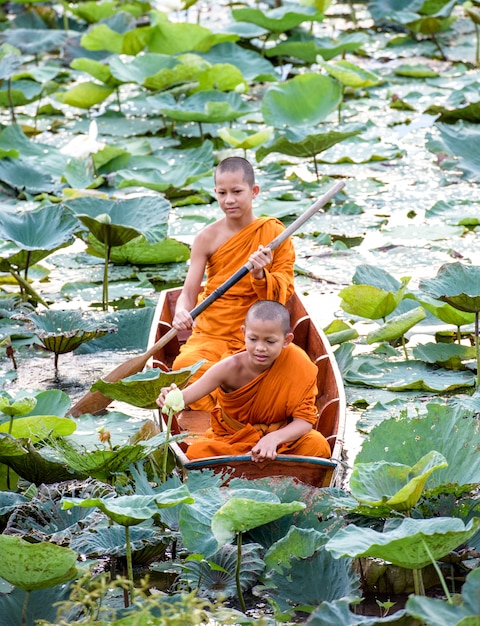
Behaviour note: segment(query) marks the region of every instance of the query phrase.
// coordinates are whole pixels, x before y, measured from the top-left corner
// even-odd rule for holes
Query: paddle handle
[[[326,204],[345,186],[345,181],[339,181],[328,191],[321,197],[306,211],[287,227],[274,239],[266,246],[273,251],[278,247]],[[206,298],[189,312],[193,320],[210,306],[214,302],[226,293],[229,289],[250,272],[253,267],[252,263],[248,261],[228,279],[217,288]],[[153,345],[145,354],[145,362],[156,352],[170,342],[176,335],[178,331],[173,327]]]

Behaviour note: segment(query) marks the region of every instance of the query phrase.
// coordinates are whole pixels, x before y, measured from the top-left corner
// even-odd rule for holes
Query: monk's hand
[[[251,449],[252,460],[255,462],[259,462],[267,460],[274,460],[277,455],[277,444],[274,438],[267,434],[259,440],[255,446]]]
[[[163,408],[165,404],[165,399],[167,395],[169,392],[175,390],[173,389],[178,389],[176,384],[172,383],[170,386],[161,388],[160,394],[159,395],[156,400],[156,404],[158,405],[160,409],[164,409]]]
[[[176,311],[172,324],[173,327],[178,330],[187,330],[191,328],[193,324],[193,319],[190,314],[190,312],[186,309],[181,309]]]
[[[260,245],[258,249],[249,257],[249,261],[252,265],[251,273],[255,279],[260,280],[264,278],[265,276],[264,268],[270,264],[272,260],[273,256],[271,249],[267,247]]]

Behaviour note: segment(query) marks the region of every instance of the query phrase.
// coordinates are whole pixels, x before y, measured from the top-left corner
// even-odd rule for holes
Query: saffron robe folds
[[[317,388],[316,380],[318,371],[316,365],[312,363],[306,353],[293,343],[283,350],[270,368],[239,389],[228,393],[218,388],[218,404],[211,413],[211,428],[207,430],[206,435],[195,440],[190,444],[186,454],[190,460],[212,456],[248,454],[263,435],[284,426],[293,418],[303,419],[314,425],[317,419],[317,411],[315,403]],[[330,446],[321,433],[313,429],[296,441],[283,444],[277,449],[278,453],[330,458],[331,454]]]
[[[272,263],[265,270],[265,279],[257,280],[249,273],[212,304],[196,319],[191,335],[180,351],[172,366],[174,370],[191,366],[201,360],[206,361],[191,380],[192,383],[211,366],[222,358],[242,349],[245,345],[241,328],[244,323],[247,311],[255,301],[269,299],[285,304],[294,291],[294,267],[295,253],[291,240],[287,239],[273,253]],[[267,245],[284,230],[283,224],[275,218],[258,218],[224,243],[208,260],[206,268],[206,281],[204,289],[197,300],[197,304],[201,302],[245,264],[252,253],[258,249],[259,245]],[[215,405],[214,394],[191,405],[197,410],[212,410]]]

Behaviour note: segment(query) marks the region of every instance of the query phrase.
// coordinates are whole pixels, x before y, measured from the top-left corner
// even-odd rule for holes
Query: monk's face
[[[293,333],[284,334],[281,321],[263,320],[253,317],[249,317],[245,326],[242,327],[244,335],[246,349],[250,365],[262,370],[269,368],[280,354],[283,349],[289,345],[293,338]]]
[[[237,219],[248,217],[252,214],[252,209],[253,199],[259,194],[259,186],[255,184],[252,188],[244,179],[242,170],[218,172],[217,174],[215,191],[219,205],[222,210],[228,218]]]

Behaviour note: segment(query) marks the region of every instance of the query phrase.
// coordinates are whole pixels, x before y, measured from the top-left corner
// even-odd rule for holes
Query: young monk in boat
[[[211,413],[211,425],[205,435],[191,442],[186,454],[190,460],[212,456],[251,454],[252,460],[258,462],[275,458],[278,453],[330,458],[330,445],[320,432],[311,428],[318,418],[315,402],[317,391],[317,368],[302,349],[292,343],[293,335],[290,329],[290,317],[286,307],[275,301],[267,300],[255,303],[248,311],[242,330],[244,338],[244,349],[215,364],[199,379],[181,391],[184,406],[188,405],[214,390],[218,391],[217,405]],[[163,408],[168,392],[177,387],[173,385],[162,389],[157,401],[159,407]]]
[[[177,302],[173,325],[178,331],[192,328],[193,321],[189,312],[246,263],[250,261],[254,267],[249,273],[204,311],[196,320],[190,337],[182,347],[179,355],[173,363],[173,370],[188,367],[204,359],[205,363],[195,376],[194,380],[223,357],[243,347],[243,338],[240,329],[248,309],[256,300],[269,299],[285,303],[294,292],[294,269],[295,251],[289,238],[273,252],[265,246],[285,228],[277,218],[259,217],[254,216],[252,204],[260,189],[255,180],[253,167],[246,159],[239,157],[229,157],[219,163],[215,171],[215,193],[224,216],[208,226],[196,236],[192,246],[189,270],[180,296]],[[193,406],[197,410],[211,410],[215,405],[215,398],[208,395]],[[199,293],[206,273],[206,280],[203,292]]]

